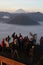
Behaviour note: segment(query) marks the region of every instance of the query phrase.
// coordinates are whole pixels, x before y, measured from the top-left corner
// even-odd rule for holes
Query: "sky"
[[[43,0],[0,0],[0,11],[3,11],[14,12],[18,9],[23,9],[27,12],[43,12]]]

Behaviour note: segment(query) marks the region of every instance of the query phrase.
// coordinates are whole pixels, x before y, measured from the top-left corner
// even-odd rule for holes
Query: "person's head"
[[[9,34],[7,37],[8,38],[10,38]]]
[[[8,41],[8,40],[7,36],[5,40]]]
[[[22,37],[22,35],[23,34],[19,33],[19,36]]]
[[[32,36],[34,34],[31,32],[28,33]]]
[[[18,34],[21,35],[21,33]]]
[[[7,36],[8,42],[10,40],[10,36],[9,35]]]
[[[16,37],[15,36],[15,32],[12,34],[12,38]]]
[[[15,32],[14,33],[15,35]]]

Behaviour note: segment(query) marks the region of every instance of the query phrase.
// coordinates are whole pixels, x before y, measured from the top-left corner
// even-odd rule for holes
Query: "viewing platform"
[[[0,57],[0,65],[26,65],[24,64],[11,59],[1,56]]]

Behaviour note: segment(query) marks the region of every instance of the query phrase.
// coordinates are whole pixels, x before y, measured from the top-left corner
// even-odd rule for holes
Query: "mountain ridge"
[[[6,23],[8,22],[8,24],[11,20],[12,19],[13,19],[18,15],[20,14],[20,17],[22,17],[22,14],[26,15],[32,19],[32,20],[37,21],[35,22],[42,21],[43,23],[43,13],[39,12],[29,12],[25,13],[27,12],[23,13],[18,13],[12,12],[14,13],[4,12],[0,12],[0,22],[2,22],[2,21]],[[5,16],[9,17],[9,19],[2,18]],[[23,11],[24,11],[24,10],[23,9]]]
[[[23,25],[39,25],[39,23],[33,20],[25,14],[19,14],[15,16],[16,17],[12,19],[7,23],[12,24]]]
[[[26,13],[23,9],[19,9],[14,12],[16,13]]]

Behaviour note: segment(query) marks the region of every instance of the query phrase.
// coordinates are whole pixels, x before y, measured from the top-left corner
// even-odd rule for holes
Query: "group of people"
[[[12,39],[14,40],[10,43],[11,38],[10,38],[9,34],[5,39],[2,39],[1,46],[2,48],[6,48],[9,49],[10,48],[12,52],[14,52],[15,55],[16,53],[18,58],[19,56],[18,55],[18,51],[25,52],[23,53],[28,53],[30,48],[32,48],[32,46],[36,44],[36,42],[37,34],[32,34],[30,31],[31,38],[30,38],[27,36],[23,37],[23,36],[20,32],[19,37],[15,32],[12,34]]]
[[[20,32],[19,36],[14,32],[12,35],[12,39],[14,40],[10,43],[16,44],[15,45],[19,44],[21,47],[23,43],[25,46],[27,42],[29,45],[29,43],[33,44],[31,45],[36,44],[36,34],[32,34],[30,31],[31,38],[30,38],[27,36],[23,37],[23,36]],[[9,35],[4,39],[3,37],[1,44],[2,47],[7,46],[5,47],[9,47],[10,42],[11,38]]]
[[[18,57],[18,50],[22,52],[28,52],[31,47],[32,49],[33,44],[34,46],[36,42],[36,34],[32,34],[30,31],[31,38],[30,40],[28,36],[23,37],[23,36],[20,32],[19,36],[14,32],[12,35],[12,40],[13,38],[12,42],[10,42],[11,38],[9,35],[4,39],[5,38],[2,39],[1,46],[2,48],[6,48],[9,49],[9,48],[13,50],[14,54],[16,53]]]

